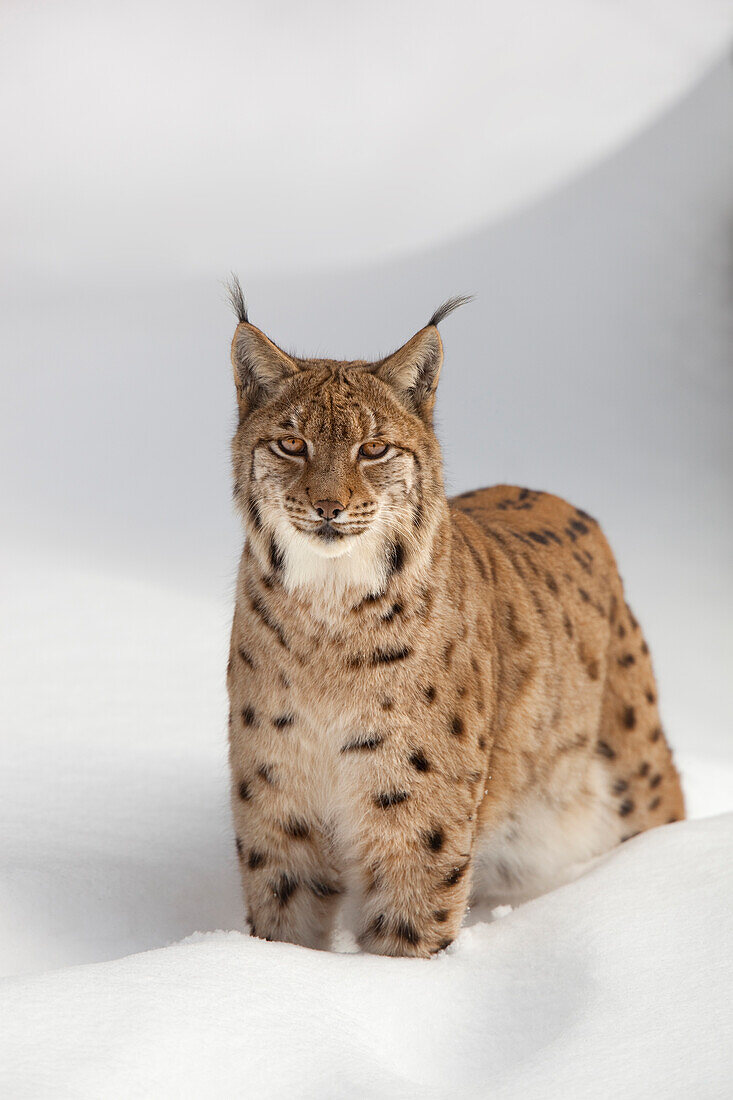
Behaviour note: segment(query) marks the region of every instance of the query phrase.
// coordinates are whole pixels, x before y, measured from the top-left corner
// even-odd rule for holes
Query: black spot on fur
[[[278,545],[274,537],[271,537],[269,547],[269,559],[271,568],[275,574],[279,574],[283,570],[285,558],[284,553]]]
[[[649,737],[650,742],[657,742],[662,736],[662,732],[661,727],[657,726],[652,732]]]
[[[588,526],[584,522],[577,520],[571,520],[570,525],[574,530],[581,534],[587,534],[589,530]]]
[[[650,779],[649,783],[649,787],[653,789],[657,787],[662,781],[662,774],[656,774]]]
[[[554,577],[548,572],[545,577],[545,581],[548,589],[553,595],[557,595],[558,591],[558,586],[556,581]]]
[[[422,689],[427,701],[430,705],[435,699],[436,695],[436,688],[432,685],[428,685]]]
[[[620,816],[623,817],[627,816],[633,811],[635,807],[633,801],[630,799],[626,799],[620,804],[618,812]]]
[[[409,757],[410,764],[420,772],[426,772],[430,770],[430,764],[421,748],[412,752]]]
[[[533,541],[542,545],[548,545],[549,539],[548,541],[547,537],[540,532],[536,531],[527,532],[529,538],[533,540]]]
[[[258,505],[254,498],[250,496],[247,502],[246,509],[247,515],[249,519],[256,531],[260,531],[262,528],[262,521]]]
[[[433,852],[439,852],[442,848],[445,841],[445,837],[443,831],[440,829],[435,829],[424,835],[424,837],[426,846]]]
[[[396,933],[399,938],[414,946],[420,942],[420,937],[418,932],[414,926],[407,920],[399,919],[396,925]]]
[[[260,619],[275,635],[283,648],[288,649],[287,643],[282,628],[271,615],[268,609],[260,597],[255,595],[251,598],[250,603],[251,608]]]
[[[252,871],[264,865],[266,861],[266,856],[262,853],[254,849],[249,851],[248,860],[248,866]]]
[[[459,716],[455,715],[452,720],[451,725],[451,733],[457,737],[462,737],[465,731],[463,719]]]
[[[441,909],[434,912],[434,916],[435,920],[439,923],[444,923],[448,919],[449,915],[449,911],[446,909]]]
[[[384,592],[378,592],[374,593],[368,593],[359,603],[352,607],[352,612],[360,612],[364,607],[377,602],[384,596]]]
[[[243,843],[240,837],[236,835],[235,840],[235,844],[237,853],[240,858],[243,856]]]
[[[625,729],[630,730],[636,727],[636,715],[634,707],[630,706],[626,706],[622,714],[622,722]]]
[[[645,698],[649,704],[654,704],[656,701],[656,697],[655,692],[648,688],[645,692]]]
[[[397,602],[392,605],[392,606],[382,617],[382,621],[386,623],[391,621],[398,615],[402,613],[403,607],[401,603]]]
[[[243,801],[249,801],[251,797],[251,791],[249,783],[245,780],[241,780],[238,787],[238,792],[239,798]]]
[[[272,884],[272,888],[274,895],[277,900],[279,905],[283,908],[288,903],[298,886],[298,880],[287,873],[282,873],[276,883]]]
[[[395,791],[381,792],[374,796],[374,804],[382,809],[386,809],[404,802],[409,799],[409,793],[403,790],[393,790]]]
[[[395,662],[403,660],[410,656],[411,652],[410,648],[406,646],[402,646],[396,649],[384,650],[377,650],[371,656],[371,661],[372,665],[376,665]]]
[[[454,942],[452,938],[445,938],[440,941],[437,947],[433,953],[437,953],[438,952],[446,949]]]
[[[379,936],[383,931],[386,925],[386,917],[384,913],[380,913],[374,920],[371,927],[372,933]]]
[[[251,656],[244,648],[240,647],[238,650],[238,655],[241,661],[251,669],[255,669],[255,662]]]
[[[382,744],[384,739],[381,735],[374,733],[369,733],[350,742],[341,747],[340,752],[342,753],[374,750]]]
[[[586,590],[582,588],[578,588],[578,592],[580,596],[582,601],[587,603],[590,602],[590,595]]]
[[[244,726],[253,726],[256,722],[256,715],[254,710],[251,706],[242,707],[241,715],[242,721]]]
[[[638,772],[639,776],[643,778],[647,776],[650,770],[650,766],[649,762],[644,761],[641,765]]]
[[[485,737],[481,736],[478,739],[478,748],[483,752],[486,748],[486,741]]]
[[[635,659],[634,655],[630,653],[627,653],[617,659],[618,665],[623,668],[628,668],[635,664]]]
[[[310,825],[301,818],[292,817],[282,824],[283,831],[289,836],[294,839],[307,839],[310,835]]]
[[[588,574],[592,574],[592,569],[590,564],[588,560],[575,551],[573,551],[572,557],[580,566],[582,570]]]
[[[613,789],[614,793],[619,794],[624,792],[628,790],[628,782],[623,779],[617,779],[613,785]]]
[[[258,775],[263,781],[269,785],[274,785],[274,771],[271,765],[263,764],[258,767],[257,772]]]
[[[325,899],[339,895],[341,891],[338,887],[327,882],[319,880],[314,880],[309,883],[309,888],[313,894],[317,897]]]
[[[615,751],[603,740],[598,740],[596,747],[596,751],[601,755],[609,759],[614,759],[616,755]]]
[[[405,550],[404,546],[399,540],[390,545],[388,560],[388,578],[390,578],[395,574],[399,573],[403,569],[405,562]]]
[[[651,800],[648,806],[648,811],[653,811],[658,808],[661,802],[661,796],[657,796]]]
[[[278,729],[286,728],[294,723],[295,717],[292,713],[279,716],[273,719],[273,726]]]
[[[458,883],[465,873],[467,871],[470,861],[466,861],[463,865],[453,867],[449,873],[445,877],[443,881],[444,885],[449,886],[453,886]]]

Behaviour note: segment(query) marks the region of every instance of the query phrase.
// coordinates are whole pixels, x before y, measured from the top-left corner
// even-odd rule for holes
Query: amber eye
[[[378,440],[373,440],[362,445],[359,450],[359,456],[372,459],[380,458],[386,453],[389,448],[388,444]]]
[[[278,444],[282,451],[290,455],[304,455],[307,451],[307,447],[304,440],[297,437],[285,437],[278,440]]]

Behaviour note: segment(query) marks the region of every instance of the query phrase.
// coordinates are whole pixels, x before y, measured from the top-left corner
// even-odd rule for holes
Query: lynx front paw
[[[391,956],[428,957],[450,946],[457,930],[453,925],[460,925],[460,919],[448,922],[449,915],[446,910],[435,910],[431,919],[418,922],[408,917],[394,916],[381,912],[375,917],[361,934],[358,941],[362,949],[371,953]]]

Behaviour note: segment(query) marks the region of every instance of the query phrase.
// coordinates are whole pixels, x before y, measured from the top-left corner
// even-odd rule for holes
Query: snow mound
[[[0,987],[0,1089],[3,1096],[106,1097],[296,1096],[319,1097],[576,1096],[581,1097],[724,1096],[733,1082],[732,971],[733,814],[671,826],[640,836],[596,863],[582,878],[494,921],[469,925],[448,952],[428,961],[327,953],[251,939],[233,931],[196,935],[179,944],[114,961],[7,980]]]

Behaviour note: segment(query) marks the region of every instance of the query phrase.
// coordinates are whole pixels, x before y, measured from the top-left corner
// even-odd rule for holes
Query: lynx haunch
[[[360,944],[370,952],[427,956],[451,944],[471,899],[515,904],[572,878],[582,864],[637,833],[685,815],[680,785],[660,723],[652,664],[639,625],[626,604],[614,557],[596,522],[582,510],[544,492],[502,485],[446,499],[432,412],[443,355],[437,325],[461,300],[451,300],[401,349],[379,362],[307,360],[287,355],[250,323],[238,283],[231,294],[240,319],[231,347],[240,418],[232,446],[235,499],[244,519],[246,540],[239,570],[228,673],[233,814],[251,932],[259,937],[327,948],[339,904],[347,895]]]

